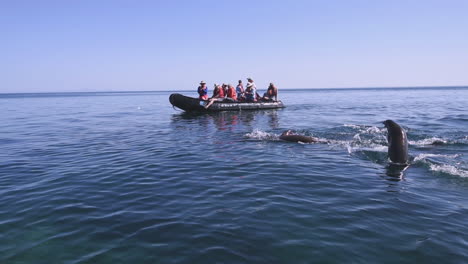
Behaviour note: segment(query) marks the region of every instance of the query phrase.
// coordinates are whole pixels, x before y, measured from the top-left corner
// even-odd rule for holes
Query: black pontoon
[[[169,100],[172,105],[183,110],[187,112],[209,112],[230,111],[251,110],[270,109],[285,108],[284,104],[280,101],[269,101],[247,102],[233,102],[226,99],[222,101],[215,101],[207,110],[205,107],[209,101],[207,100],[201,100],[197,98],[190,97],[175,93],[170,95]]]

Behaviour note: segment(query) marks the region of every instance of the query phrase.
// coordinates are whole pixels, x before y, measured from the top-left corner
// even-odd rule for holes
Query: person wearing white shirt
[[[246,101],[249,102],[255,102],[256,100],[256,86],[254,82],[251,78],[247,78],[247,83],[245,92],[246,96]]]

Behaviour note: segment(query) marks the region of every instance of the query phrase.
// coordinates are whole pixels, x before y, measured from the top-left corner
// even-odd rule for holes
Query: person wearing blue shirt
[[[244,88],[242,82],[242,80],[240,80],[239,79],[238,84],[236,87],[236,91],[238,100],[241,100],[244,96]]]
[[[208,89],[205,82],[201,80],[200,85],[197,90],[199,95],[199,99],[202,100],[207,100],[208,98]]]

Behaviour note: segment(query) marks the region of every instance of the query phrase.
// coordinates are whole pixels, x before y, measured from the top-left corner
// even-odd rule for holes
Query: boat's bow
[[[197,98],[189,97],[176,93],[170,95],[169,100],[172,105],[185,111],[189,112],[202,111],[206,111],[206,110],[201,104],[201,100]]]

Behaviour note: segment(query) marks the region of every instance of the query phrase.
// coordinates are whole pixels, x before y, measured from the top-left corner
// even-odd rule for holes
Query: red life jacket
[[[219,90],[219,97],[222,97],[220,98],[225,97],[224,91],[221,87]]]
[[[218,98],[223,98],[225,97],[223,89],[219,87],[217,87],[214,91],[213,97]]]
[[[231,98],[235,100],[237,100],[237,95],[235,90],[234,87],[232,87],[228,88],[228,90],[227,97]]]

